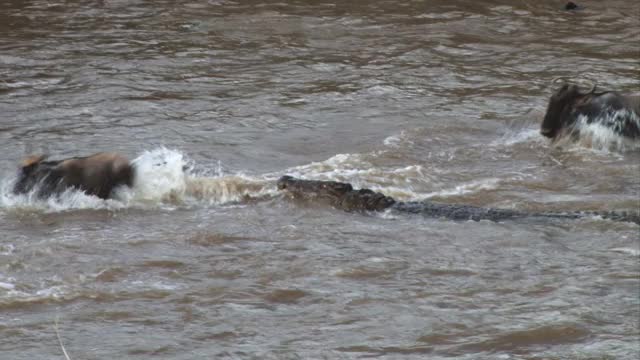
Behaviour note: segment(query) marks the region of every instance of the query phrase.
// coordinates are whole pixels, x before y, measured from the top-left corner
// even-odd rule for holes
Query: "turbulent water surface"
[[[404,200],[428,200],[535,211],[636,210],[640,207],[640,152],[597,136],[587,143],[550,145],[537,131],[556,76],[595,80],[602,89],[639,90],[640,7],[627,1],[582,1],[580,11],[567,12],[562,1],[395,1],[5,0],[0,2],[0,348],[2,360],[63,359],[63,345],[72,359],[539,359],[636,359],[640,352],[640,227],[596,218],[548,221],[462,222],[393,213],[355,214],[313,204],[294,203],[278,193],[274,180],[285,174],[311,179],[347,181]],[[53,158],[86,155],[99,151],[119,151],[133,160],[137,170],[135,186],[107,202],[72,190],[50,200],[10,193],[18,162],[28,154],[47,153]]]

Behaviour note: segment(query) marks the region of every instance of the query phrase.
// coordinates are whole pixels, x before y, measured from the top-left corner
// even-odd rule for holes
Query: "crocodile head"
[[[303,180],[294,178],[290,176],[283,176],[278,181],[277,185],[279,190],[284,191],[295,199],[308,201],[314,203],[327,204],[346,211],[381,211],[391,206],[395,203],[394,199],[368,189],[354,190],[351,184],[339,182],[331,181]]]

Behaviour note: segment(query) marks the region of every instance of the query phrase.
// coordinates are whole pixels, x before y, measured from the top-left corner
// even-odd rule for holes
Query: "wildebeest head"
[[[120,185],[132,186],[134,173],[133,169],[129,162],[124,156],[113,153],[100,153],[86,157],[71,158],[57,161],[44,161],[45,156],[33,156],[23,160],[13,189],[13,193],[27,193],[37,188],[37,196],[44,197],[61,192],[69,188],[79,189],[90,195],[94,195],[104,199],[109,198],[113,189]]]
[[[544,119],[541,126],[541,134],[546,137],[553,138],[557,136],[561,129],[571,124],[572,120],[571,113],[576,102],[586,95],[581,93],[577,85],[571,84],[565,84],[553,94],[550,99]]]

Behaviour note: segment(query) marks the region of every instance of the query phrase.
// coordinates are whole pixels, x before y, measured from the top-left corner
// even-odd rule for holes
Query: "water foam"
[[[176,202],[182,198],[186,190],[186,176],[187,162],[181,152],[162,147],[149,151],[145,151],[138,157],[131,162],[135,169],[136,174],[132,191],[125,193],[129,201],[147,203]]]
[[[16,280],[15,278],[11,277],[6,277],[2,274],[0,272],[0,290],[9,291],[14,291],[16,286],[15,284]]]
[[[609,251],[622,253],[632,255],[630,256],[640,257],[640,249],[623,247],[618,247],[620,248],[613,248],[609,249]]]
[[[188,159],[179,151],[163,148],[146,151],[132,162],[136,169],[136,178],[133,188],[129,193],[130,201],[134,203],[147,203],[156,204],[160,203],[187,204],[196,203],[221,204],[241,201],[248,198],[272,195],[276,192],[275,184],[266,178],[253,177],[243,174],[224,174],[220,165],[215,170],[216,175],[197,174],[193,169],[193,162]]]
[[[429,193],[421,196],[420,200],[426,200],[430,198],[438,196],[438,197],[457,196],[473,193],[479,192],[485,190],[493,190],[498,188],[502,181],[501,179],[497,178],[486,178],[482,179],[476,180],[449,188]]]
[[[399,134],[389,136],[383,140],[383,144],[387,147],[396,148],[401,148],[407,145],[414,145],[414,142],[411,140],[406,131],[402,130]]]
[[[640,140],[631,138],[623,135],[627,128],[636,128],[640,127],[640,118],[634,111],[626,110],[609,111],[605,114],[595,119],[585,115],[581,115],[577,117],[576,122],[573,126],[565,130],[563,134],[554,141],[554,146],[570,147],[581,147],[607,153],[616,152],[618,153],[640,149]]]
[[[418,191],[417,188],[429,189],[440,183],[434,177],[439,171],[435,169],[426,169],[421,165],[411,165],[399,168],[385,168],[377,167],[365,160],[365,155],[359,154],[338,154],[324,161],[316,162],[287,169],[285,173],[292,176],[305,179],[339,181],[351,183],[355,188],[366,188],[383,193],[402,201],[421,201],[438,196],[456,196],[494,189],[498,188],[503,180],[496,178],[488,178],[480,179],[431,192]]]
[[[411,165],[399,168],[388,168],[378,167],[366,160],[367,156],[375,156],[380,154],[373,154],[338,154],[326,160],[298,166],[286,169],[283,173],[297,178],[330,181],[348,182],[356,188],[367,188],[384,193],[402,200],[418,198],[420,194],[414,191],[413,184],[424,183],[432,180],[422,165]]]
[[[277,191],[274,182],[262,179],[252,177],[243,174],[215,177],[191,177],[186,179],[187,188],[186,195],[199,201],[204,201],[210,204],[220,204],[244,201],[248,198],[259,198],[276,195]]]
[[[15,285],[12,283],[4,282],[0,282],[0,289],[7,290],[13,290],[15,289]]]
[[[543,139],[540,134],[538,129],[523,129],[516,131],[507,131],[499,140],[495,140],[490,144],[493,146],[510,146],[522,143],[526,143],[534,141],[542,141]]]

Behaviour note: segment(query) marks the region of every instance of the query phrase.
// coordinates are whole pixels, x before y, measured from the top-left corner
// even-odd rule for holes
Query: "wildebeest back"
[[[134,171],[127,158],[117,153],[100,153],[85,157],[78,157],[57,161],[43,161],[44,157],[32,157],[23,162],[17,181],[14,187],[14,193],[26,193],[38,187],[37,194],[40,198],[61,192],[69,188],[75,188],[104,199],[109,198],[114,188],[121,185],[126,185],[130,187],[133,185]]]

